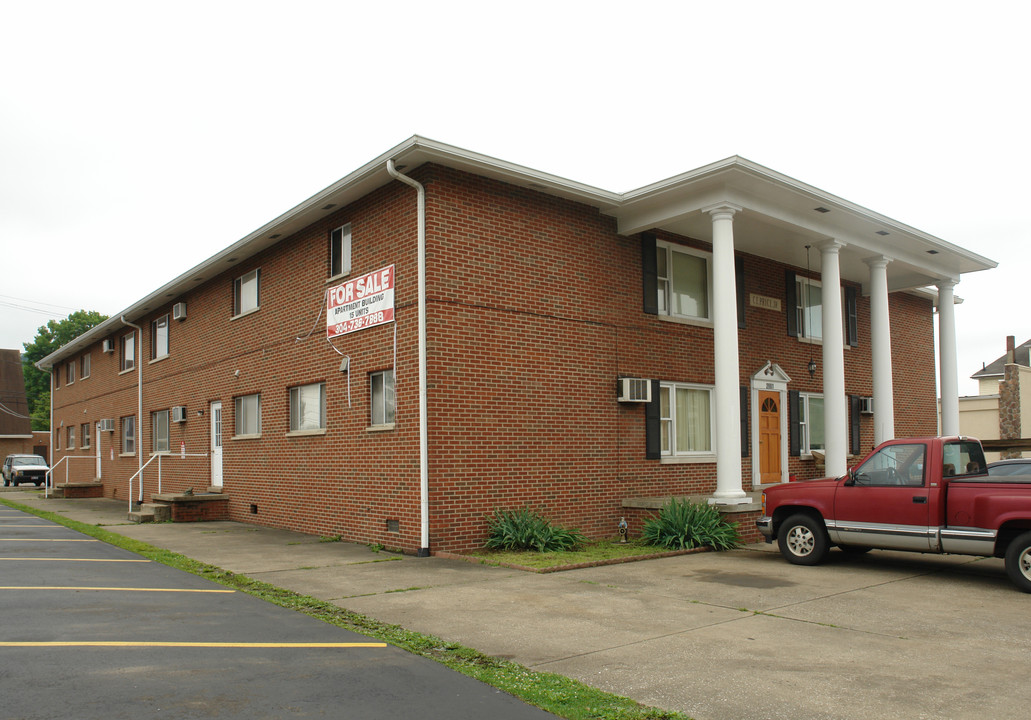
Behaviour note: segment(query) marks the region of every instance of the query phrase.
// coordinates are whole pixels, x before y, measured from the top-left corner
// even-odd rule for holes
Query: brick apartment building
[[[682,494],[711,497],[749,529],[761,485],[824,474],[836,474],[881,439],[937,431],[935,376],[940,361],[945,413],[957,416],[953,287],[962,274],[995,267],[990,260],[736,156],[629,193],[609,192],[415,136],[147,296],[38,363],[53,373],[53,452],[76,480],[101,480],[104,496],[129,500],[129,480],[142,466],[142,499],[158,491],[158,453],[163,492],[223,490],[230,518],[420,552],[469,549],[483,544],[487,515],[497,508],[535,507],[556,521],[598,537],[613,535],[622,515],[636,524],[648,500]],[[937,306],[942,340],[939,359],[932,340]]]

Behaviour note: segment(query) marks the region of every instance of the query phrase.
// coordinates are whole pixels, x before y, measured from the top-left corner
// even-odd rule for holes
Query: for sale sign
[[[333,337],[394,321],[394,305],[395,267],[392,265],[385,268],[330,288],[327,295],[327,337]]]

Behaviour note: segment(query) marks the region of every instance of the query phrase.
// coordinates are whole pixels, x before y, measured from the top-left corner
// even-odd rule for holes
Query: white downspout
[[[417,193],[418,227],[418,366],[419,402],[419,440],[420,474],[421,534],[419,557],[428,557],[430,553],[429,540],[428,465],[427,390],[427,341],[426,318],[426,253],[425,230],[425,189],[420,183],[398,172],[394,166],[394,162],[391,158],[387,163],[388,173],[396,179],[416,189]]]
[[[122,323],[136,329],[136,339],[134,343],[134,361],[138,382],[138,409],[135,432],[135,449],[138,460],[139,501],[143,501],[142,450],[142,425],[143,421],[142,412],[142,366],[141,362],[142,356],[142,328],[126,320],[123,314],[120,318]]]
[[[54,416],[53,412],[54,402],[55,380],[55,368],[51,365],[50,372],[50,418],[49,422],[50,426],[50,444],[48,461],[48,465],[52,468],[54,463],[54,428]],[[44,491],[44,497],[49,499],[50,495],[49,489],[54,482],[53,472],[51,472]],[[30,422],[30,432],[31,430],[31,420]]]

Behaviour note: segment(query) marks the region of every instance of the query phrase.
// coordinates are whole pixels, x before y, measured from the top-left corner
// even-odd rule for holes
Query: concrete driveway
[[[1031,704],[1031,686],[1026,681],[1031,659],[1031,597],[1011,587],[1000,560],[885,552],[850,557],[835,551],[826,565],[811,568],[789,565],[770,546],[758,545],[727,553],[706,553],[542,575],[439,558],[418,558],[372,552],[363,546],[319,542],[316,537],[229,522],[221,523],[138,525],[116,524],[108,529],[419,632],[433,634],[542,671],[558,673],[650,705],[679,710],[699,720],[933,718],[1026,718]],[[106,501],[47,501],[25,502],[87,522],[123,523],[121,506],[112,514]]]

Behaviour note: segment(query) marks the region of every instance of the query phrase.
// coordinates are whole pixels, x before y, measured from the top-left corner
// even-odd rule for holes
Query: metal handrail
[[[162,474],[162,458],[173,458],[185,459],[189,457],[209,457],[208,453],[186,453],[184,452],[176,453],[164,451],[152,454],[149,460],[140,467],[138,471],[129,478],[128,498],[129,506],[129,511],[132,512],[133,495],[132,488],[134,479],[139,477],[139,502],[142,503],[144,495],[142,473],[156,458],[158,461],[158,481],[157,492],[161,494]]]
[[[52,472],[66,460],[73,459],[87,459],[95,462],[96,455],[65,455],[59,459],[57,463],[50,467],[45,475],[44,490],[44,498],[49,498],[49,490],[52,485]],[[68,471],[69,465],[65,465],[65,482],[68,483]]]

